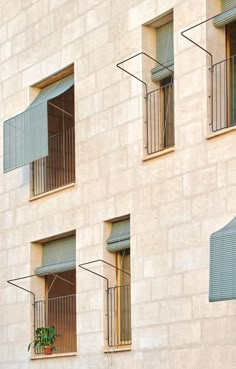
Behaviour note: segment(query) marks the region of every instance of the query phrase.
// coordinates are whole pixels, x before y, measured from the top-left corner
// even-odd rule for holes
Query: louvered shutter
[[[174,54],[173,31],[173,22],[169,22],[156,30],[156,57],[157,61],[166,66],[168,69],[163,68],[162,66],[158,65],[151,70],[152,76],[152,80],[155,81],[161,80],[171,75],[174,68]]]
[[[115,252],[126,249],[130,248],[130,223],[129,219],[125,219],[127,220],[124,220],[112,223],[112,227],[110,236],[109,237],[106,242],[107,242],[107,250],[111,252]]]
[[[3,141],[4,147],[3,151],[4,165],[4,172],[7,172],[16,168],[24,165],[48,155],[48,101],[68,90],[74,83],[73,74],[43,89],[29,107],[25,111],[20,114],[5,121],[3,128]]]
[[[236,298],[236,216],[231,222],[224,227],[218,231],[212,234],[210,238],[210,267],[209,290],[209,301],[216,301],[227,300]]]
[[[221,2],[222,14],[218,15],[214,20],[214,25],[217,27],[222,27],[236,20],[236,1],[234,0],[221,0]]]
[[[36,268],[34,273],[40,276],[44,276],[50,273],[57,273],[72,270],[76,268],[76,245],[75,236],[71,236],[48,242],[43,245],[42,264],[41,266]]]

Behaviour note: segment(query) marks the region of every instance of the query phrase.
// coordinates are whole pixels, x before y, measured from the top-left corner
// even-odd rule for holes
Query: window
[[[124,220],[112,223],[111,233],[107,241],[107,249],[114,254],[116,267],[115,286],[109,288],[108,295],[108,347],[119,347],[131,345],[131,307],[130,284],[130,224],[129,219]]]
[[[234,299],[236,298],[236,276],[235,272],[236,266],[236,257],[235,259],[236,252],[235,248],[236,244],[236,216],[231,222],[226,225],[221,229],[213,233],[210,238],[210,267],[209,290],[209,302],[218,301]]]
[[[43,88],[36,98],[25,111],[9,119],[4,122],[4,172],[6,172],[27,164],[32,163],[32,183],[31,181],[32,193],[34,196],[60,187],[75,181],[74,117],[74,83],[73,74],[72,74]]]
[[[234,3],[230,0],[221,0],[222,13],[214,18],[214,26],[220,28],[225,28],[225,57],[221,58],[222,60],[212,65],[212,128],[213,132],[236,125],[236,50],[236,8]]]
[[[157,88],[148,93],[147,100],[148,107],[147,108],[147,155],[152,154],[168,148],[174,146],[174,111],[173,88],[174,53],[173,40],[173,20],[161,26],[156,29],[156,60],[161,64],[159,64],[151,70],[152,81],[157,82]]]
[[[32,192],[34,196],[42,193],[47,192],[66,185],[75,182],[75,153],[74,130],[74,88],[72,85],[68,90],[57,96],[48,102],[48,156],[42,158],[37,160],[32,163]]]
[[[34,307],[34,315],[35,329],[44,326],[54,326],[58,336],[55,343],[56,353],[76,352],[76,282],[75,259],[75,235],[47,242],[42,245],[42,265],[36,268],[35,274],[44,279],[45,292],[45,298],[35,302]],[[38,348],[34,354],[42,354],[42,350]]]

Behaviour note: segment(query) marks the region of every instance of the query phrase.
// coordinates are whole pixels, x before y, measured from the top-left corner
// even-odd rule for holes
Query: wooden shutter
[[[214,21],[214,25],[217,27],[222,27],[236,20],[236,5],[235,0],[221,0],[221,3],[222,13],[216,17],[215,17]]]
[[[161,80],[171,75],[174,68],[174,54],[173,31],[173,21],[162,26],[156,30],[156,60],[167,67],[168,69],[163,68],[162,66],[158,65],[151,70],[152,76],[152,80],[155,81]]]
[[[116,252],[122,250],[124,250],[130,248],[130,223],[129,219],[125,219],[127,220],[124,220],[112,223],[112,228],[111,233],[109,237],[106,242],[107,242],[107,250],[111,252]]]
[[[218,231],[212,234],[210,238],[210,268],[209,291],[209,301],[216,301],[227,300],[236,298],[236,216],[231,222],[224,227]]]
[[[40,276],[44,276],[51,273],[57,273],[72,270],[76,268],[76,243],[75,236],[71,236],[48,242],[43,245],[42,264],[41,266],[35,269],[35,274]]]
[[[4,172],[12,170],[48,155],[48,101],[68,90],[74,83],[73,74],[43,89],[29,107],[25,111],[18,115],[5,121],[3,129],[3,141],[4,147],[3,151],[4,165]]]

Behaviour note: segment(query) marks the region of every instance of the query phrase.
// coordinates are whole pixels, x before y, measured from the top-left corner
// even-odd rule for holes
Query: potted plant
[[[40,327],[35,330],[35,336],[33,341],[29,343],[28,348],[28,352],[30,349],[32,344],[33,344],[33,348],[36,349],[43,348],[44,350],[44,355],[49,355],[53,353],[51,352],[56,350],[54,343],[58,334],[57,334],[54,326],[49,326],[47,327]]]

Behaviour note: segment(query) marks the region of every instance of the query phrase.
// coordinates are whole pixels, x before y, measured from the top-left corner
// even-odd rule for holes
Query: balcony
[[[147,146],[146,144],[147,155],[155,154],[163,150],[174,146],[174,101],[173,97],[174,89],[173,84],[174,83],[170,82],[151,92],[147,93],[146,104],[147,104],[146,123],[146,138]]]
[[[231,57],[217,63],[213,65],[212,70],[212,124],[212,131],[215,132],[236,125],[236,56],[231,56]]]
[[[35,320],[35,328],[49,326],[54,326],[58,335],[59,335],[56,339],[55,345],[56,349],[55,353],[64,353],[75,352],[77,351],[76,344],[76,295],[69,295],[67,296],[59,297],[35,302],[34,306]],[[43,349],[36,349],[34,354],[43,354]]]
[[[68,129],[51,136],[48,140],[48,149],[49,153],[47,157],[42,158],[32,163],[32,195],[35,196],[51,191],[75,182],[75,143],[74,126]]]
[[[123,286],[118,286],[112,287],[108,289],[108,347],[117,347],[131,345],[131,310],[130,289],[130,285],[125,285]]]

